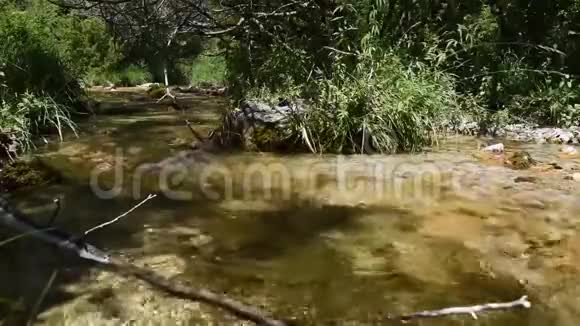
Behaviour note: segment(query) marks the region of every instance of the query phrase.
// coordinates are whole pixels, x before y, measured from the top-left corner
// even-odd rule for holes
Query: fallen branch
[[[239,318],[253,322],[258,325],[265,326],[286,326],[285,322],[274,319],[270,317],[265,313],[253,307],[205,289],[195,289],[188,285],[175,280],[170,280],[150,270],[146,269],[115,259],[109,264],[102,266],[120,274],[136,278],[145,282],[151,286],[176,297],[188,300],[204,302],[213,306],[221,308]]]
[[[274,319],[258,309],[206,289],[196,289],[184,283],[168,279],[150,270],[136,266],[119,258],[113,257],[80,239],[59,230],[44,230],[27,219],[23,214],[9,206],[7,201],[0,195],[0,225],[26,232],[47,243],[55,244],[59,249],[74,252],[78,257],[98,263],[96,267],[112,271],[120,275],[134,277],[147,283],[157,289],[174,296],[187,300],[203,302],[222,309],[244,320],[252,321],[258,325],[271,326],[287,326],[284,322]],[[85,235],[93,231],[111,224],[130,213],[147,201],[156,196],[150,194],[147,198],[123,214],[109,222],[100,225],[87,231]],[[42,300],[57,276],[53,273],[41,297]],[[16,237],[3,242],[14,241]]]
[[[109,221],[96,226],[84,232],[85,237],[90,233],[96,230],[100,229],[116,222],[122,218],[126,216],[145,203],[150,200],[156,197],[158,195],[150,194],[149,196],[138,204],[136,205],[126,212]]]
[[[166,91],[164,95],[156,101],[159,103],[163,101],[166,97],[170,97],[175,103],[176,97],[169,91],[171,90],[167,87],[166,86]]]
[[[499,303],[489,303],[480,305],[461,307],[453,307],[437,310],[426,311],[418,312],[393,318],[393,317],[387,318],[393,320],[408,321],[416,319],[435,318],[453,315],[471,315],[474,319],[478,319],[477,314],[484,311],[503,310],[522,308],[530,308],[532,304],[528,301],[528,297],[525,295],[520,298],[511,302]]]
[[[192,134],[199,142],[204,143],[207,141],[203,136],[193,129],[192,125],[189,120],[185,120],[185,122],[187,126]]]

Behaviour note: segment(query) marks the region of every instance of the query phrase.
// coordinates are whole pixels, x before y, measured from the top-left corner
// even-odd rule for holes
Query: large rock
[[[256,151],[289,151],[296,150],[303,145],[301,141],[297,141],[299,136],[292,122],[300,119],[304,112],[304,107],[302,103],[293,103],[283,102],[279,105],[272,106],[262,102],[248,101],[241,102],[240,108],[231,112],[225,116],[221,127],[217,132],[220,144],[227,147],[238,147],[245,150]]]

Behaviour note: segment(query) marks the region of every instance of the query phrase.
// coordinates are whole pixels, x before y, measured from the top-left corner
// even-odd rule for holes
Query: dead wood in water
[[[522,297],[514,301],[498,303],[488,303],[479,305],[458,307],[451,307],[437,310],[423,311],[397,317],[389,317],[388,320],[398,320],[403,322],[407,322],[418,319],[437,318],[455,315],[470,315],[473,319],[477,320],[478,318],[477,314],[485,311],[506,310],[522,308],[529,309],[531,306],[527,296],[522,296]]]
[[[222,309],[244,320],[252,321],[258,325],[271,326],[286,326],[284,322],[271,318],[265,313],[256,308],[203,288],[196,289],[184,283],[170,280],[148,269],[136,266],[119,258],[114,257],[85,241],[84,237],[96,230],[102,229],[116,222],[132,212],[147,201],[156,197],[150,194],[147,198],[114,219],[90,229],[84,233],[82,237],[77,237],[54,228],[43,228],[31,222],[20,212],[9,206],[6,200],[0,197],[0,224],[8,228],[14,228],[25,234],[20,237],[14,237],[0,244],[5,244],[27,236],[32,236],[46,243],[53,244],[58,250],[67,251],[74,254],[78,257],[96,263],[95,267],[114,272],[120,275],[134,277],[145,282],[155,288],[176,297],[188,300],[202,302]]]
[[[202,288],[198,289],[193,288],[185,283],[173,280],[169,280],[162,276],[150,270],[143,268],[116,259],[110,264],[102,266],[118,274],[130,277],[134,277],[145,282],[154,288],[179,298],[194,301],[203,302],[222,309],[232,314],[241,319],[251,321],[258,325],[271,326],[285,326],[286,323],[267,316],[267,314],[254,307],[242,303],[227,297]]]

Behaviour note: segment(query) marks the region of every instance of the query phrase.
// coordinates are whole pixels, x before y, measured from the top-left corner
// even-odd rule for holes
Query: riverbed
[[[233,152],[216,154],[190,153],[187,146],[194,140],[184,121],[188,121],[204,136],[217,125],[226,101],[218,97],[187,95],[183,111],[125,92],[100,94],[107,112],[82,122],[80,138],[69,136],[64,143],[50,143],[36,153],[44,163],[63,174],[63,183],[12,194],[14,202],[25,212],[41,220],[50,217],[53,198],[61,198],[62,208],[56,225],[76,233],[116,217],[152,193],[159,195],[120,221],[91,234],[90,241],[111,252],[162,273],[228,295],[300,325],[388,325],[386,317],[429,309],[509,301],[528,294],[532,309],[484,313],[476,321],[468,316],[423,320],[419,325],[577,325],[580,321],[580,183],[569,176],[580,171],[580,159],[563,157],[559,145],[504,142],[507,152],[526,151],[535,159],[558,168],[515,170],[477,155],[484,144],[503,141],[470,137],[449,137],[423,153],[385,156],[291,155]],[[22,240],[0,248],[0,309],[6,325],[18,324],[34,305],[54,270],[59,274],[39,308],[39,325],[248,325],[207,305],[183,301],[149,289],[145,284],[123,278],[67,258],[33,241]]]

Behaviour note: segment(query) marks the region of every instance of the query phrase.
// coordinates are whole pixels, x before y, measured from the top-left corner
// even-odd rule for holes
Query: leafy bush
[[[36,93],[45,92],[60,99],[62,103],[74,101],[80,94],[80,88],[76,80],[69,70],[60,59],[54,50],[45,46],[45,39],[28,21],[25,17],[16,13],[0,16],[0,37],[3,41],[0,45],[0,62],[4,63],[5,82],[6,87],[3,94],[11,95],[23,93],[29,91]]]

